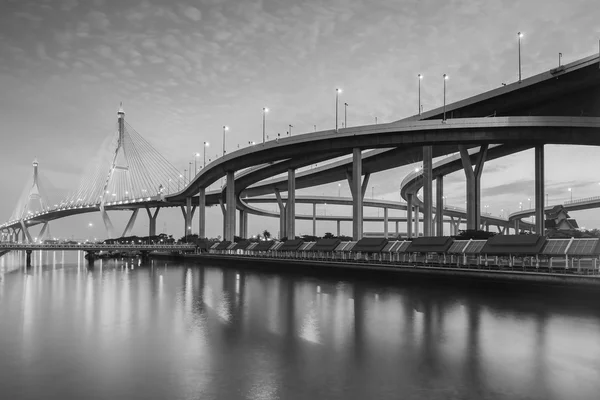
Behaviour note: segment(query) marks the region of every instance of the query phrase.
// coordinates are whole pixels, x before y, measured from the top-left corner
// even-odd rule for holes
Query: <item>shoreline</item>
[[[170,259],[196,262],[200,264],[208,263],[239,269],[247,268],[258,269],[265,269],[283,272],[298,272],[314,274],[337,274],[341,272],[383,278],[393,275],[404,278],[424,280],[422,279],[468,284],[484,284],[488,286],[505,286],[550,287],[574,290],[581,289],[596,291],[600,291],[600,276],[592,276],[534,272],[530,271],[514,271],[483,269],[474,269],[458,268],[454,266],[424,266],[393,264],[367,263],[362,262],[289,259],[208,254],[171,255],[153,253],[150,258]]]

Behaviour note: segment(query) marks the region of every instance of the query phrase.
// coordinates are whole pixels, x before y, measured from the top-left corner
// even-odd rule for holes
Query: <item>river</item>
[[[143,264],[136,260],[97,260],[91,269],[80,253],[33,253],[33,266],[26,268],[23,254],[11,253],[0,258],[0,399],[437,399],[599,399],[600,387],[600,296],[576,299],[546,291],[484,290],[475,285],[455,287],[441,283],[412,282],[388,277],[327,276],[244,269],[240,266],[218,267],[159,260]]]

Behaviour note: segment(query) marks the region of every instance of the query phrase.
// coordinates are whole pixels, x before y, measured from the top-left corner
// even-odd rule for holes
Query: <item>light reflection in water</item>
[[[11,386],[0,388],[10,398],[39,398],[50,392],[67,399],[73,393],[86,393],[95,398],[212,398],[284,399],[305,398],[466,398],[593,399],[600,388],[600,313],[597,304],[564,304],[548,294],[489,293],[472,289],[383,281],[364,282],[360,278],[340,280],[187,265],[139,264],[137,260],[97,260],[92,268],[80,254],[67,255],[66,264],[50,253],[35,257],[35,265],[26,269],[21,254],[0,261],[4,272],[0,278],[0,347],[5,353],[0,360],[0,377],[10,377]]]

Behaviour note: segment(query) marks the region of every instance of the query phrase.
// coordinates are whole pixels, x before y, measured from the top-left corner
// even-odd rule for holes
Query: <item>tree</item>
[[[334,235],[330,232],[326,232],[323,237],[325,239],[330,239],[334,238]]]
[[[263,237],[267,240],[269,240],[271,237],[271,233],[267,230],[265,229],[263,232]]]

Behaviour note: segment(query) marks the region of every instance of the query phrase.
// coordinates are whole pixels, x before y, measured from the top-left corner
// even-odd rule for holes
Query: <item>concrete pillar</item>
[[[419,238],[419,231],[420,225],[419,227],[420,218],[419,211],[419,206],[415,206],[415,211],[414,216],[415,214],[414,221],[414,233],[415,237]]]
[[[341,234],[341,220],[337,220],[336,223],[337,221],[337,236],[339,237]]]
[[[286,206],[285,206],[281,197],[279,189],[275,188],[275,193],[277,200],[279,208],[279,215],[280,213],[279,222],[280,222],[279,227],[279,237],[280,239],[286,236]]]
[[[239,216],[240,220],[239,225],[239,236],[242,238],[247,239],[248,237],[248,212],[244,210],[239,210]]]
[[[206,192],[206,188],[200,188],[198,193],[199,199],[198,212],[199,210],[199,223],[198,238],[206,238],[206,195],[205,197]]]
[[[226,194],[226,227],[225,240],[234,241],[235,230],[236,224],[236,203],[235,190],[234,171],[227,171]]]
[[[432,231],[433,225],[432,221],[433,215],[433,191],[432,168],[432,146],[424,146],[423,149],[423,212],[424,215],[423,220],[423,230],[424,236],[434,236]]]
[[[352,180],[351,184],[352,188],[353,200],[353,239],[358,240],[362,239],[363,233],[363,195],[361,182],[362,178],[362,153],[360,148],[354,148],[353,151]]]
[[[185,236],[191,235],[192,233],[191,225],[192,217],[192,198],[191,196],[186,198],[186,211],[184,215],[185,225]]]
[[[386,206],[384,209],[384,238],[388,238],[388,209]]]
[[[436,177],[436,236],[444,236],[444,228],[443,224],[444,220],[443,199],[443,176],[440,175]]]
[[[222,222],[222,226],[223,240],[227,240],[225,239],[226,231],[226,209],[225,204],[222,197],[219,199],[219,203],[222,213],[223,217]]]
[[[313,215],[312,226],[313,236],[316,236],[316,203],[313,203]]]
[[[395,222],[395,230],[396,238],[398,237],[399,233],[399,222],[397,219]]]
[[[149,218],[149,236],[156,236],[156,226],[157,216],[159,212],[160,208],[161,207],[157,207],[154,213],[151,212],[149,207],[145,207]]]
[[[295,170],[290,168],[288,171],[288,192],[286,209],[287,213],[286,220],[286,236],[290,239],[295,239]]]
[[[514,221],[514,225],[515,235],[518,235],[520,230],[520,221],[519,219],[515,219]]]
[[[539,235],[545,235],[545,215],[544,211],[545,203],[544,205],[545,189],[545,176],[544,171],[545,167],[544,162],[544,145],[537,145],[535,148],[535,209],[536,233]]]
[[[472,168],[471,161],[467,148],[463,145],[458,145],[461,156],[461,159],[466,178],[467,216],[467,229],[471,230],[475,230],[479,229],[480,223],[480,184],[481,176],[486,157],[487,157],[488,145],[482,145],[476,158],[475,169]]]
[[[413,214],[413,208],[412,206],[413,194],[409,193],[407,195],[407,227],[406,229],[408,238],[412,238],[412,234]]]
[[[122,237],[126,237],[130,235],[132,230],[139,211],[139,207],[138,209],[133,210],[133,212],[121,236]]]

